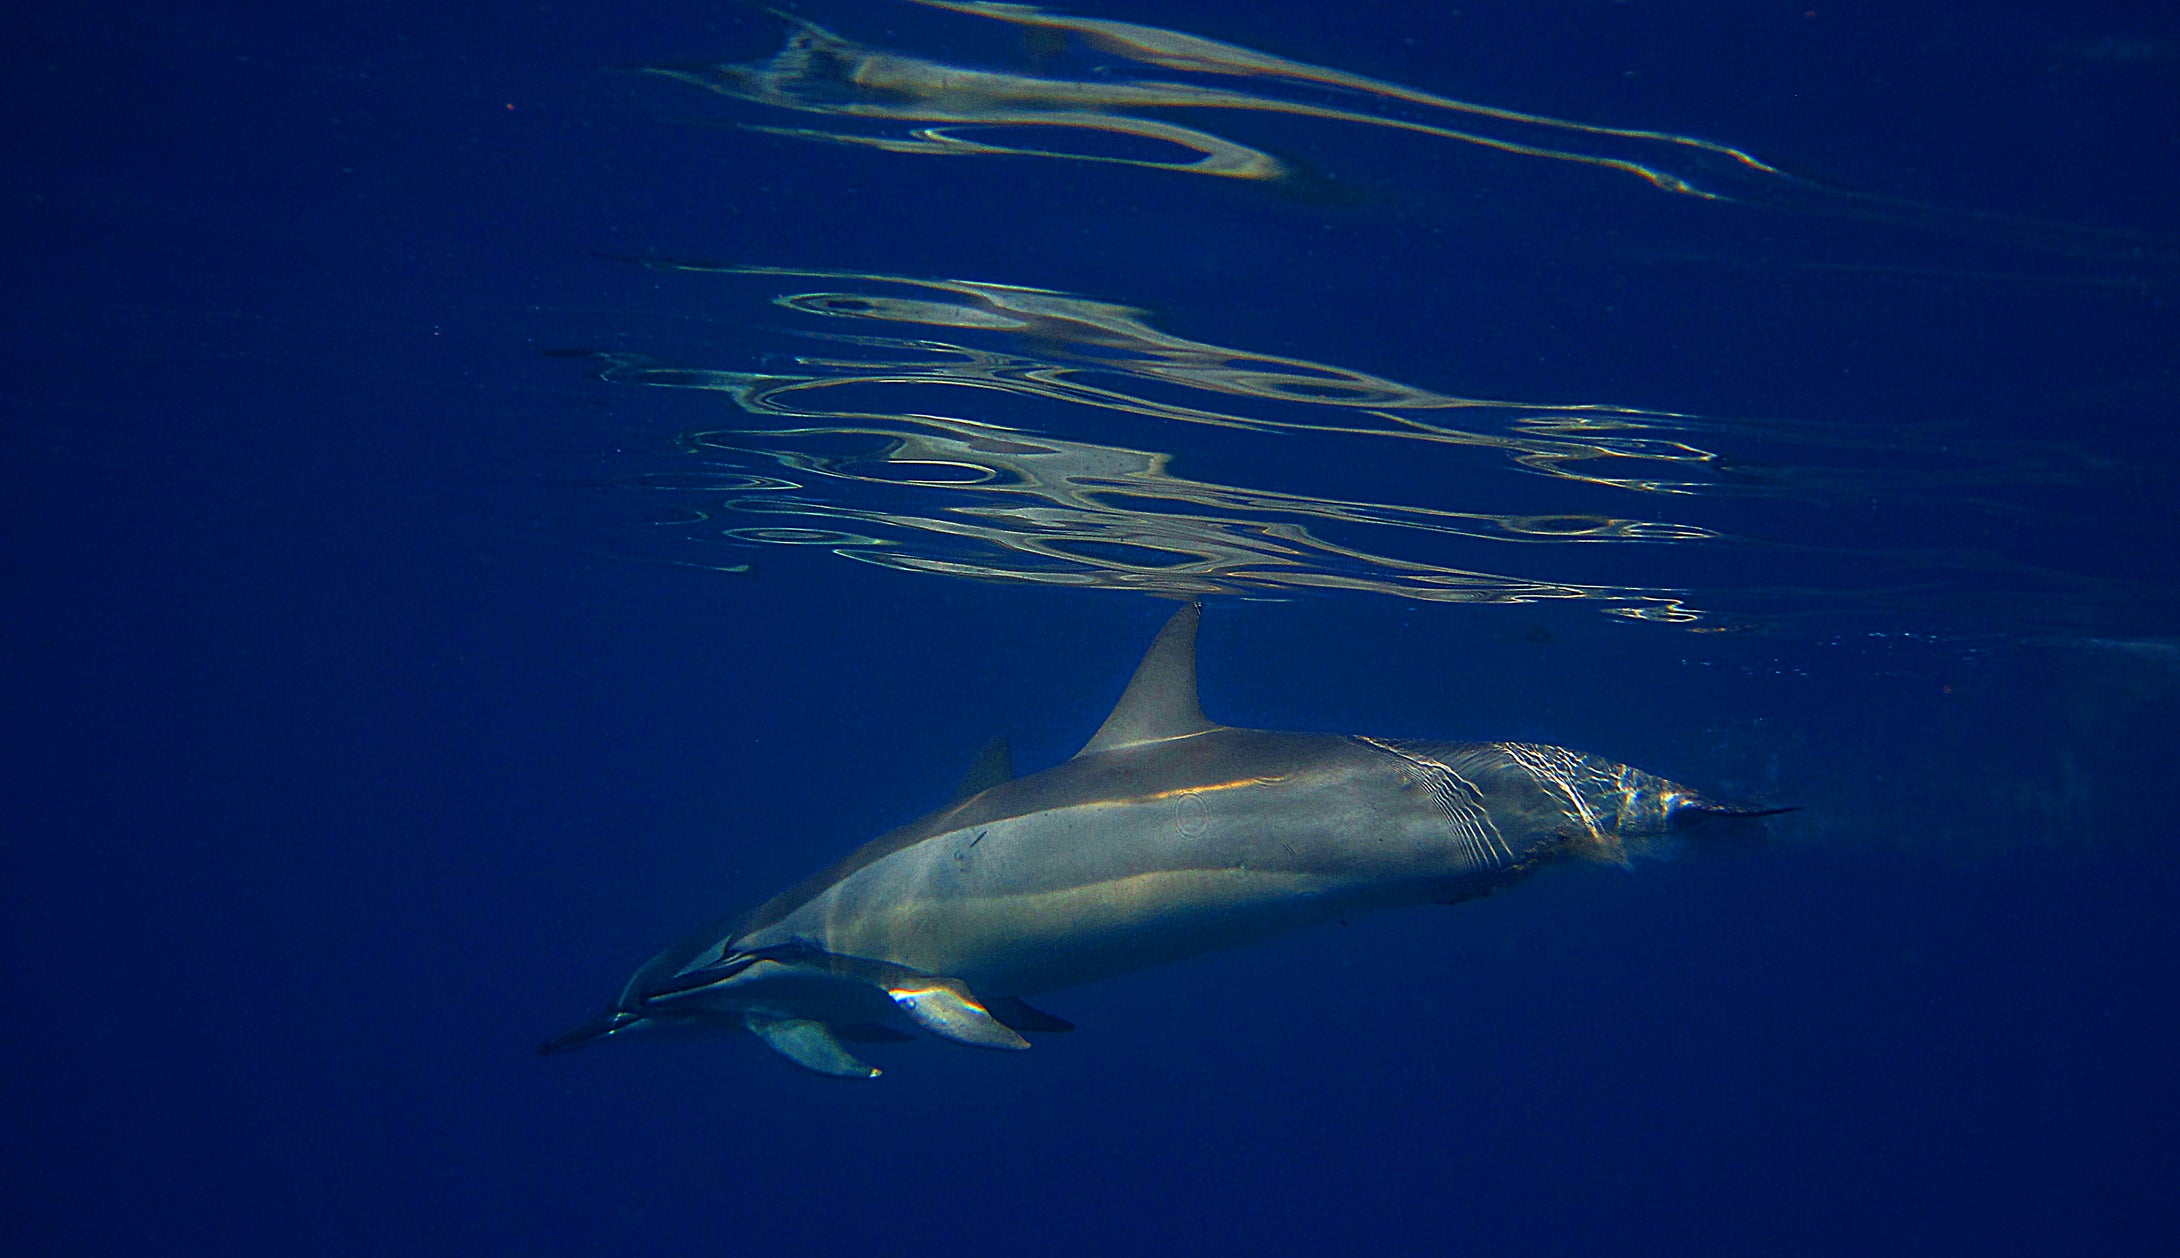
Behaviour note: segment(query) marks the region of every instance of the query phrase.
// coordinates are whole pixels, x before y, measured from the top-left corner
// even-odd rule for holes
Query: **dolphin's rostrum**
[[[1710,802],[1690,789],[1622,764],[1554,746],[1516,743],[1443,743],[1238,729],[1207,721],[1197,701],[1195,647],[1199,608],[1189,605],[1169,619],[1103,726],[1076,757],[1043,772],[1014,778],[1002,743],[987,749],[950,805],[880,837],[716,931],[662,953],[633,974],[610,1013],[541,1045],[543,1053],[643,1028],[747,1029],[794,1063],[827,1075],[868,1078],[880,1073],[845,1050],[842,1039],[899,1039],[915,1029],[979,1047],[1027,1048],[1023,1034],[1070,1029],[1021,998],[1381,907],[1458,901],[1493,892],[1552,862],[1622,863],[1667,852],[1692,821],[1764,813]]]

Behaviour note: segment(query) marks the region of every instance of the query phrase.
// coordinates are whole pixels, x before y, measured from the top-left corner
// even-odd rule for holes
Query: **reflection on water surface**
[[[611,381],[718,392],[754,422],[684,435],[680,442],[717,471],[634,477],[637,484],[709,499],[675,518],[731,542],[826,546],[847,557],[919,572],[1195,595],[1341,587],[1451,603],[1594,599],[1621,615],[1678,622],[1695,618],[1678,591],[1553,577],[1542,563],[1516,565],[1507,544],[1687,543],[1714,539],[1712,530],[1664,514],[1467,510],[1213,479],[1176,471],[1174,449],[1192,426],[1262,441],[1307,439],[1304,462],[1323,469],[1365,468],[1395,451],[1411,474],[1420,460],[1444,459],[1434,496],[1457,502],[1480,471],[1476,456],[1558,480],[1641,496],[1658,507],[1718,478],[1715,456],[1675,434],[1684,418],[1617,406],[1541,406],[1454,397],[1338,366],[1214,345],[1161,331],[1124,305],[1013,285],[772,269],[661,264],[759,282],[827,283],[770,295],[825,352],[794,355],[792,370],[738,371],[606,354]],[[1106,437],[1163,435],[1162,448]],[[746,516],[798,518],[794,525],[738,522]],[[833,331],[824,324],[868,325],[869,331]],[[1494,497],[1488,473],[1475,497]]]
[[[1851,606],[2009,614],[2030,619],[2056,596],[2099,596],[2098,582],[1977,547],[1938,544],[1949,528],[1984,536],[2005,486],[2083,484],[2099,474],[2058,445],[1960,439],[1959,431],[1717,418],[1603,403],[1524,402],[1456,396],[1333,364],[1180,337],[1128,305],[1034,287],[962,280],[660,261],[653,268],[724,286],[723,318],[742,325],[766,310],[777,326],[728,365],[628,352],[596,353],[608,381],[707,392],[733,404],[735,421],[680,437],[701,468],[619,478],[675,500],[660,522],[684,539],[669,561],[737,570],[757,547],[810,547],[909,572],[1194,596],[1348,589],[1437,602],[1589,601],[1617,616],[1703,628]]]
[[[690,283],[721,284],[723,320],[763,326],[757,344],[652,346],[600,355],[608,380],[702,392],[732,403],[732,420],[680,438],[703,468],[622,478],[676,500],[666,523],[728,553],[701,566],[740,569],[757,547],[809,547],[905,571],[1185,595],[1348,589],[1440,602],[1585,601],[1623,617],[1705,628],[1847,609],[1979,614],[2054,626],[2141,599],[2143,583],[2070,538],[2095,536],[2093,487],[2126,480],[2125,471],[2032,428],[1981,432],[1976,414],[1851,419],[1698,415],[1662,406],[1461,396],[1309,357],[1306,319],[1282,355],[1166,330],[1119,292],[1080,295],[1020,284],[857,271],[650,262]],[[901,153],[1059,158],[1122,165],[1272,184],[1303,176],[1252,133],[1272,121],[1406,136],[1390,159],[1420,173],[1453,148],[1595,168],[1647,206],[1653,189],[1698,201],[1696,217],[1721,222],[1748,206],[1917,228],[2065,253],[2033,273],[2057,286],[2100,292],[2159,269],[2163,254],[2124,238],[1922,206],[1812,183],[1720,142],[1492,107],[1161,27],[976,0],[908,0],[908,4],[831,6],[863,21],[778,14],[787,42],[769,57],[658,70],[732,99],[742,128]],[[1905,266],[1949,279],[2021,280],[2004,256],[1909,254]],[[1177,216],[1232,197],[1232,185],[1157,178]],[[1792,257],[1764,268],[1837,266],[1875,279],[1901,264],[1857,261],[1852,241],[1838,260]],[[1427,307],[1385,314],[1430,331],[1445,312]],[[1400,374],[1430,380],[1438,358],[1413,352]],[[876,265],[912,273],[917,250],[905,246]]]
[[[921,7],[1019,27],[1044,72],[1024,73],[980,68],[861,44],[813,22],[782,14],[788,37],[782,50],[761,61],[659,69],[655,71],[746,102],[825,116],[826,125],[748,125],[750,130],[904,153],[1031,156],[1117,163],[1246,180],[1279,180],[1295,174],[1289,162],[1239,139],[1159,115],[1176,111],[1218,111],[1285,115],[1417,134],[1525,156],[1585,164],[1637,176],[1663,191],[1709,199],[1773,198],[1817,188],[1727,145],[1663,132],[1601,126],[1477,104],[1159,27],[1050,13],[1032,6],[965,0],[910,0]],[[1075,76],[1057,72],[1071,50],[1096,57]],[[917,123],[905,130],[874,129],[872,123]]]

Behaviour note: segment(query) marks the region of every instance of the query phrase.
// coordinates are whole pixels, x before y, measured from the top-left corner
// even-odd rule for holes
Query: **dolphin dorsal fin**
[[[1010,744],[1003,735],[994,737],[981,750],[954,794],[952,802],[958,803],[991,788],[1012,780],[1014,776]]]
[[[1111,714],[1078,756],[1198,734],[1217,728],[1202,713],[1197,693],[1195,644],[1201,606],[1193,603],[1174,613],[1155,639]]]

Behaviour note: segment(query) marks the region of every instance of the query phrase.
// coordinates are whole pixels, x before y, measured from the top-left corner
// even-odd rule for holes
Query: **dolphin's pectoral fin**
[[[992,1015],[957,979],[921,976],[898,980],[885,988],[895,1004],[921,1027],[938,1036],[974,1046],[1025,1050],[1031,1046],[1019,1033]]]
[[[875,1078],[882,1072],[850,1055],[823,1022],[809,1019],[781,1018],[755,1013],[745,1014],[745,1025],[771,1048],[795,1064],[816,1073],[842,1078]]]
[[[992,1048],[1027,1049],[1030,1043],[987,1009],[960,979],[929,974],[893,962],[829,952],[802,941],[755,950],[742,955],[821,969],[833,975],[868,983],[884,991],[897,1007],[927,1032],[961,1043]],[[838,1050],[829,1030],[825,1040]]]
[[[1047,1034],[1069,1032],[1077,1029],[1072,1022],[1033,1007],[1019,997],[999,997],[984,1002],[993,1017],[1018,1032]]]

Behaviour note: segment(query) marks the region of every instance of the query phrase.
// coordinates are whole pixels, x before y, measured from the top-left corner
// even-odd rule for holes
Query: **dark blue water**
[[[2160,6],[1541,4],[1146,5],[1111,2],[1072,17],[846,2],[781,17],[734,6],[64,6],[9,18],[5,37],[5,739],[0,901],[12,1005],[5,1064],[11,1252],[514,1253],[1179,1249],[1524,1253],[2169,1252],[2176,1110],[2170,733],[2180,715],[2180,587],[2173,559],[2180,25]],[[1202,597],[1204,707],[1234,725],[1569,744],[1797,815],[1672,863],[1555,876],[1478,904],[1382,916],[1044,998],[1082,1029],[1013,1055],[929,1042],[871,1049],[886,1076],[858,1085],[800,1074],[751,1041],[620,1043],[540,1061],[532,1045],[606,1003],[629,970],[682,930],[760,899],[945,796],[982,741],[1006,732],[1024,769],[1063,760],[1096,728],[1171,601]],[[852,50],[796,80],[776,57],[801,20]],[[1179,170],[1213,153],[1264,177]]]

